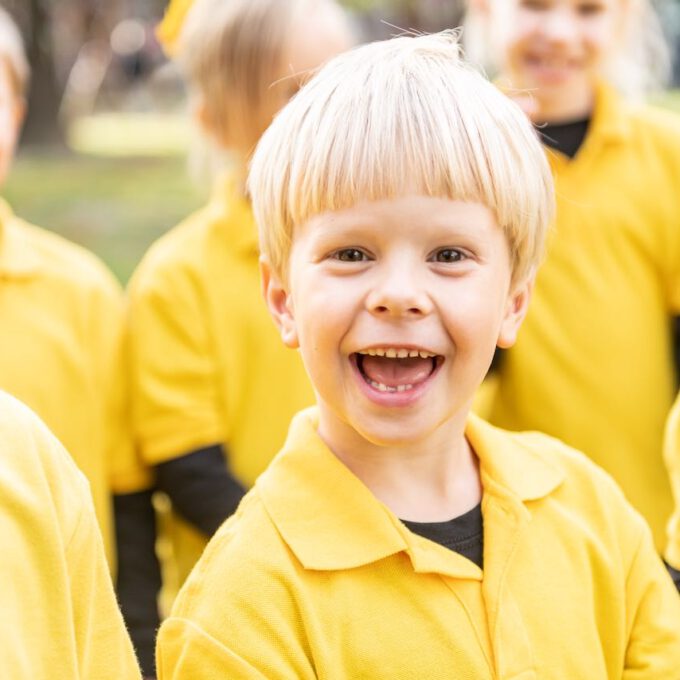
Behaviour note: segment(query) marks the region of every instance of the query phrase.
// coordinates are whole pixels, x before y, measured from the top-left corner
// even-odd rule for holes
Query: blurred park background
[[[29,111],[15,164],[2,193],[20,216],[83,245],[100,255],[124,284],[149,244],[205,200],[209,188],[189,178],[186,157],[193,140],[181,79],[175,67],[166,60],[153,32],[165,9],[166,0],[0,0],[0,4],[10,11],[22,29],[33,74],[29,99]],[[344,0],[363,39],[385,38],[401,29],[434,31],[459,25],[466,0]],[[659,0],[658,5],[671,44],[676,47],[680,33],[680,0]],[[660,104],[680,110],[680,95],[672,90],[660,97]],[[677,57],[674,84],[680,82]]]

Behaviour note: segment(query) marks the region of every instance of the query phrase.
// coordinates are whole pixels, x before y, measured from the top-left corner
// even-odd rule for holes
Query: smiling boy
[[[285,344],[300,351],[316,393],[317,406],[296,416],[283,450],[211,542],[160,631],[157,655],[159,678],[393,679],[442,678],[573,680],[674,678],[680,665],[680,601],[654,550],[649,530],[608,477],[579,454],[543,434],[507,434],[469,415],[472,399],[489,366],[495,347],[512,345],[525,313],[552,208],[551,180],[545,157],[530,125],[518,108],[462,64],[454,35],[446,34],[374,43],[332,60],[285,108],[261,140],[252,162],[249,185],[260,230],[264,294]]]

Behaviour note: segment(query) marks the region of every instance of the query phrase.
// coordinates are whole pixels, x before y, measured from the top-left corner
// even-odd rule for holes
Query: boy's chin
[[[373,420],[366,422],[365,418],[360,422],[354,423],[354,428],[358,435],[371,445],[382,448],[408,448],[420,445],[426,445],[430,439],[437,436],[440,431],[448,429],[451,420],[447,419],[442,424],[435,421],[429,422],[420,415],[407,416],[402,412],[401,414],[395,414],[394,418]]]

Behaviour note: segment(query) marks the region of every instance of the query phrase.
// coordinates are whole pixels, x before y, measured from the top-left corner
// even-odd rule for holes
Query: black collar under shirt
[[[464,556],[481,568],[483,567],[483,517],[480,503],[472,509],[464,514],[447,521],[425,523],[402,520],[403,524],[412,532],[447,548]]]
[[[541,138],[543,144],[560,152],[570,158],[574,158],[584,142],[590,122],[590,118],[579,120],[566,123],[537,125],[536,128]]]

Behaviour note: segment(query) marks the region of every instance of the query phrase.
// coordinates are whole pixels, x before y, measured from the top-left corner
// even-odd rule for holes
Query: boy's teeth
[[[372,348],[365,350],[359,351],[358,354],[391,358],[431,358],[437,355],[423,350],[417,350],[402,348]]]
[[[389,386],[369,379],[368,382],[371,386],[378,390],[382,392],[402,392],[413,388],[413,384],[406,384],[395,386]]]

